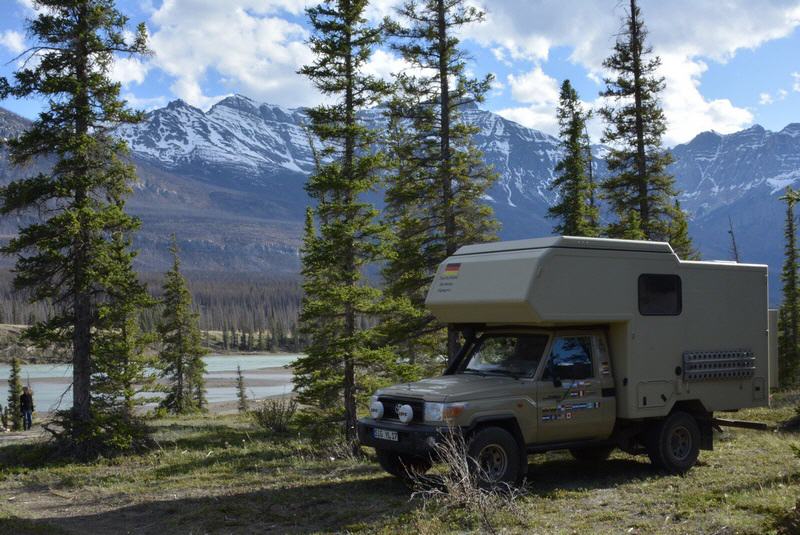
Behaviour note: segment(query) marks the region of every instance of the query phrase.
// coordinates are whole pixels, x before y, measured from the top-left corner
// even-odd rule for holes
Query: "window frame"
[[[682,307],[683,303],[682,298],[682,280],[679,275],[670,273],[641,273],[637,280],[637,307],[638,311],[641,316],[653,316],[657,317],[672,316],[680,316],[682,313]],[[676,287],[677,297],[677,312],[645,312],[642,308],[642,285],[647,283],[642,281],[646,277],[657,277],[670,278],[677,281]]]

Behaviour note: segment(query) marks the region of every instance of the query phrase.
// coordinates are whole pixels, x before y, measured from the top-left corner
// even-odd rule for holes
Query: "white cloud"
[[[512,97],[517,101],[538,106],[555,104],[558,100],[559,96],[559,88],[558,81],[544,73],[541,66],[537,66],[527,73],[518,76],[512,75],[508,75],[508,82],[511,89]]]
[[[409,68],[409,64],[400,57],[381,49],[374,51],[368,62],[364,67],[364,72],[385,80],[391,80],[393,75],[401,72]]]
[[[551,134],[557,133],[558,127],[555,112],[559,97],[559,82],[545,73],[538,64],[529,72],[519,75],[508,75],[507,80],[513,99],[526,106],[504,108],[496,112],[502,116],[531,128],[535,128]]]
[[[724,2],[699,2],[695,0],[641,0],[640,4],[645,22],[650,32],[648,40],[664,61],[660,74],[666,78],[667,89],[663,95],[664,108],[669,124],[666,140],[669,144],[686,141],[705,128],[728,132],[743,128],[753,121],[752,112],[726,99],[706,100],[700,89],[701,75],[707,69],[703,59],[726,62],[741,49],[753,49],[767,41],[787,36],[800,24],[800,5],[786,0],[728,0]],[[568,9],[559,1],[508,0],[504,2],[487,2],[487,23],[470,29],[467,35],[490,49],[500,45],[512,58],[539,61],[547,58],[552,48],[563,46],[573,49],[569,60],[588,69],[590,78],[597,80],[603,75],[602,61],[610,52],[628,2],[609,3],[592,0],[572,0]],[[795,78],[795,90],[800,92],[800,72]]]
[[[128,104],[132,108],[138,110],[148,111],[165,106],[168,102],[167,98],[163,96],[147,98],[149,97],[142,98],[138,97],[132,93],[129,92],[122,94],[122,97]]]
[[[12,30],[7,30],[0,32],[0,45],[7,49],[14,54],[19,54],[26,50],[24,35],[20,32]]]
[[[791,75],[793,79],[793,83],[792,88],[794,92],[800,92],[800,72],[792,72]]]
[[[763,106],[770,105],[778,101],[783,101],[788,95],[788,91],[784,89],[778,89],[774,95],[768,92],[763,92],[759,94],[759,104]]]
[[[141,84],[144,80],[151,66],[151,65],[137,58],[121,57],[117,57],[113,61],[109,75],[114,80],[120,82],[124,87],[132,83]]]
[[[313,58],[305,42],[309,34],[304,27],[284,18],[287,13],[298,15],[303,11],[303,3],[292,0],[238,0],[233,7],[227,2],[211,0],[166,0],[150,19],[154,29],[151,38],[151,47],[155,53],[153,61],[156,66],[176,79],[170,88],[175,95],[198,107],[205,108],[219,97],[205,94],[202,88],[210,77],[232,92],[240,92],[257,99],[283,105],[296,106],[312,104],[319,100],[319,94],[306,79],[296,74],[297,69]]]

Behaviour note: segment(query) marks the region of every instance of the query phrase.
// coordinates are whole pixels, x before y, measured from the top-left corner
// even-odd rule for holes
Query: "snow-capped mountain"
[[[175,173],[193,176],[201,180],[245,190],[268,190],[270,197],[276,194],[274,181],[280,181],[288,175],[306,175],[314,167],[303,111],[258,103],[240,94],[221,100],[206,113],[179,100],[150,113],[144,123],[120,128],[120,135],[128,142],[137,161]],[[493,206],[504,225],[503,236],[507,238],[547,233],[552,225],[541,216],[556,197],[547,187],[560,153],[557,140],[551,136],[522,126],[490,112],[471,107],[464,112],[462,119],[480,128],[476,140],[486,159],[500,175],[487,200]],[[381,109],[365,113],[365,120],[376,126],[385,121]],[[305,206],[305,195],[297,199],[287,199],[290,205]],[[302,178],[295,182],[302,187]]]
[[[792,123],[779,132],[770,132],[758,125],[730,135],[722,135],[715,132],[704,132],[685,145],[676,146],[673,152],[675,162],[670,171],[678,178],[685,207],[692,211],[696,219],[747,196],[751,190],[768,191],[771,195],[800,179],[800,123]]]
[[[223,99],[206,112],[178,100],[149,113],[141,124],[121,127],[118,134],[128,142],[141,179],[129,206],[142,220],[140,267],[159,270],[165,266],[168,236],[174,231],[179,237],[186,258],[185,265],[204,270],[239,271],[297,271],[303,212],[308,200],[303,185],[314,164],[302,110],[263,104],[239,95]],[[791,124],[779,132],[769,132],[758,126],[726,136],[709,131],[672,150],[676,161],[672,166],[684,208],[690,212],[690,232],[705,258],[729,258],[729,219],[733,225],[743,261],[770,263],[772,275],[771,288],[777,289],[782,247],[783,208],[778,198],[785,187],[800,180],[800,124]],[[500,177],[486,199],[502,223],[501,238],[508,239],[550,234],[553,222],[544,215],[556,197],[548,188],[561,153],[557,139],[476,107],[465,110],[462,119],[478,127],[477,144]],[[7,137],[22,130],[28,121],[0,109],[0,137]],[[597,178],[604,176],[603,146],[594,147]],[[8,180],[16,173],[11,173],[0,150],[0,180]],[[366,118],[376,125],[383,120],[380,110],[371,110]],[[12,233],[11,223],[0,223],[3,234]]]
[[[221,100],[206,113],[178,99],[148,114],[146,122],[139,125],[127,125],[119,129],[120,136],[126,140],[137,157],[169,169],[196,164],[211,164],[235,168],[244,172],[256,173],[266,171],[285,170],[307,174],[314,166],[307,135],[302,125],[304,117],[302,112],[256,102],[244,96],[236,95]]]

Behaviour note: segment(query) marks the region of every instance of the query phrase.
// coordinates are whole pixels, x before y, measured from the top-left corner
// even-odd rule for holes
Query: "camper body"
[[[359,436],[363,444],[375,447],[382,465],[393,474],[425,469],[443,434],[457,430],[466,438],[470,451],[489,480],[518,481],[526,470],[528,453],[567,448],[578,458],[604,459],[615,446],[631,453],[647,453],[656,465],[671,472],[684,472],[695,463],[699,449],[712,449],[712,413],[768,405],[770,333],[768,329],[767,266],[735,263],[680,261],[667,243],[591,238],[557,237],[465,246],[440,265],[425,304],[439,321],[459,328],[467,341],[443,376],[386,388],[375,394],[370,417],[359,421]]]

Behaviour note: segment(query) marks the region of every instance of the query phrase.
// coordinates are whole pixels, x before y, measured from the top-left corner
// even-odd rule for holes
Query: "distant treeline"
[[[278,276],[248,273],[186,272],[195,310],[200,314],[200,328],[204,331],[222,331],[225,339],[222,345],[230,349],[267,349],[267,342],[271,342],[269,349],[296,349],[298,313],[302,294],[299,277],[290,275]],[[29,324],[50,316],[53,308],[47,303],[39,302],[31,304],[24,293],[14,291],[12,287],[13,274],[3,269],[0,273],[0,323],[13,324]],[[139,275],[154,296],[161,297],[162,273],[146,273]],[[156,307],[143,313],[143,327],[147,330],[153,329],[160,314],[160,308]]]

